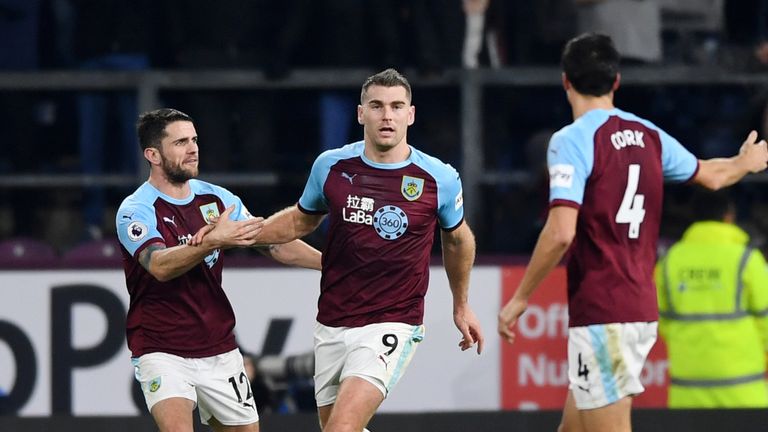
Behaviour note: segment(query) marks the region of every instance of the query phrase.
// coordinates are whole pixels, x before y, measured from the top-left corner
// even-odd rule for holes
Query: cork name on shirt
[[[643,139],[644,133],[643,131],[625,129],[625,130],[616,132],[610,135],[610,140],[613,146],[616,150],[620,150],[629,146],[638,146],[644,148],[645,146]]]

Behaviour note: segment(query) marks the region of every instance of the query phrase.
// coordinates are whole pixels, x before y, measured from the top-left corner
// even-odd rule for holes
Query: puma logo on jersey
[[[163,221],[171,224],[175,226],[176,226],[175,221],[175,215],[170,218],[166,217],[163,217]]]
[[[644,149],[645,145],[643,140],[644,132],[626,129],[626,130],[616,132],[610,135],[610,139],[612,144],[617,151],[628,146],[638,146]]]
[[[344,178],[349,180],[350,184],[353,184],[353,180],[357,175],[358,174],[354,174],[350,175],[345,172],[342,172],[341,175]]]

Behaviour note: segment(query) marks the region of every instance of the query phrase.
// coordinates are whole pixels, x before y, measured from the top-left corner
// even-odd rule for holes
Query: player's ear
[[[362,117],[363,113],[363,109],[362,105],[358,105],[357,110],[357,120],[360,125],[363,125],[363,119]]]
[[[411,126],[415,121],[415,106],[411,105],[409,108],[408,126]]]
[[[612,86],[612,91],[614,91],[614,92],[619,88],[621,79],[621,74],[619,73],[617,73],[616,78]]]
[[[146,160],[150,161],[150,164],[157,165],[161,163],[161,158],[159,149],[153,147],[149,147],[145,149],[143,153]]]

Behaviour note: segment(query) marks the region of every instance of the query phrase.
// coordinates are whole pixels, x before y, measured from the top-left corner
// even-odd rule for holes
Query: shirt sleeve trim
[[[698,159],[697,162],[696,168],[693,173],[688,179],[683,182],[685,183],[692,183],[697,175],[700,169],[701,163]]]
[[[581,206],[580,204],[574,201],[562,199],[556,199],[552,201],[551,201],[549,205],[549,209],[559,206],[564,206],[573,208],[578,210]]]
[[[305,208],[299,203],[297,203],[297,208],[303,213],[310,215],[320,215],[328,213],[326,212],[328,211],[316,210],[310,210]]]
[[[447,228],[445,228],[441,227],[442,231],[447,232],[451,232],[457,229],[461,226],[464,221],[464,217],[462,217],[458,223],[451,227]]]

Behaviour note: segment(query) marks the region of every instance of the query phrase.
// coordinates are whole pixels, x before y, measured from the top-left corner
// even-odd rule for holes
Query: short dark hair
[[[362,86],[361,93],[361,105],[365,98],[368,88],[372,86],[394,87],[401,86],[405,88],[407,97],[410,103],[411,97],[412,99],[411,87],[407,79],[396,70],[392,68],[387,69],[369,77],[365,81]]]
[[[160,148],[161,141],[166,136],[165,129],[168,124],[178,121],[186,121],[193,122],[192,118],[183,112],[170,108],[164,108],[142,113],[139,117],[137,123],[137,133],[141,149],[144,150],[150,147],[156,148]]]
[[[561,59],[561,64],[565,75],[576,91],[584,95],[601,96],[611,92],[619,71],[620,56],[609,36],[597,33],[585,33],[570,40],[566,43]]]
[[[735,203],[731,196],[729,189],[722,189],[717,191],[713,191],[699,187],[694,190],[690,203],[691,210],[694,212],[693,219],[697,221],[723,221],[729,212],[735,212]]]

